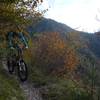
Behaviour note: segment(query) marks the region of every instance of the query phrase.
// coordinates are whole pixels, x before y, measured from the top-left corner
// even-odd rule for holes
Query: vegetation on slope
[[[25,95],[24,95],[22,90],[20,89],[19,82],[13,77],[8,74],[4,69],[2,64],[0,64],[0,100],[25,100]]]
[[[92,87],[93,83],[92,85],[91,83],[94,78],[93,74],[95,71],[95,69],[92,70],[92,66],[94,68],[92,64],[96,64],[95,58],[92,53],[89,53],[87,46],[84,41],[78,40],[77,41],[77,36],[79,40],[80,38],[79,33],[69,33],[71,34],[66,37],[67,40],[64,40],[63,37],[61,37],[59,33],[44,33],[33,37],[33,43],[31,47],[32,47],[26,54],[27,58],[30,54],[30,58],[32,58],[25,61],[29,64],[29,70],[30,74],[29,75],[29,79],[36,87],[40,88],[42,96],[43,96],[44,100],[67,100],[65,99],[72,100],[90,100],[93,98],[95,100],[98,98],[99,94],[98,90],[96,90],[96,87]],[[98,86],[97,83],[96,86]],[[67,60],[66,58],[67,56]]]

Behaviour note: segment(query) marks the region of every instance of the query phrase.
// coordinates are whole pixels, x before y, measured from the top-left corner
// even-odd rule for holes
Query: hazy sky
[[[95,31],[100,30],[100,21],[99,23],[96,19],[96,14],[100,19],[100,0],[46,0],[49,2],[44,2],[45,8],[47,8],[48,6],[49,10],[45,15],[48,19],[49,18],[56,20],[56,21],[64,23],[69,26],[73,28],[77,28],[77,30],[88,31],[86,32],[91,32]]]

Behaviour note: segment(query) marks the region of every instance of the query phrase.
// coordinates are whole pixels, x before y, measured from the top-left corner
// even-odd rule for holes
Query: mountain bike
[[[27,66],[23,58],[23,48],[21,48],[19,47],[17,48],[17,53],[16,53],[13,51],[13,49],[10,50],[10,55],[7,57],[7,67],[8,67],[8,70],[10,74],[13,74],[15,72],[15,68],[17,68],[17,73],[18,73],[18,76],[21,81],[26,81],[28,76],[28,69],[27,69]],[[14,53],[13,52],[14,52]]]

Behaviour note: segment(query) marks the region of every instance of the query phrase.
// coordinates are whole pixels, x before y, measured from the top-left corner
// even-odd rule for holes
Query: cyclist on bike
[[[25,35],[21,32],[8,32],[7,34],[8,46],[10,49],[8,50],[7,61],[8,71],[12,74],[13,73],[16,66],[18,67],[18,75],[21,81],[23,81],[27,80],[27,74],[28,76],[27,72],[28,74],[27,70],[27,66],[23,58],[23,50],[24,48],[28,48],[28,44],[27,37],[25,37]],[[10,50],[10,52],[8,51]],[[17,50],[17,54],[16,52]]]

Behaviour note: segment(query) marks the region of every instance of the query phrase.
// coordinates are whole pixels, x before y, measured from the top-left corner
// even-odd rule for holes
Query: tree
[[[42,0],[0,0],[0,33],[4,33],[9,30],[13,30],[13,29],[15,30],[19,28],[18,26],[20,25],[20,29],[22,29],[25,25],[25,23],[26,25],[28,21],[29,23],[29,20],[31,17],[34,18],[34,21],[42,15],[42,12],[41,12],[36,9],[39,5],[40,4],[44,1]]]

